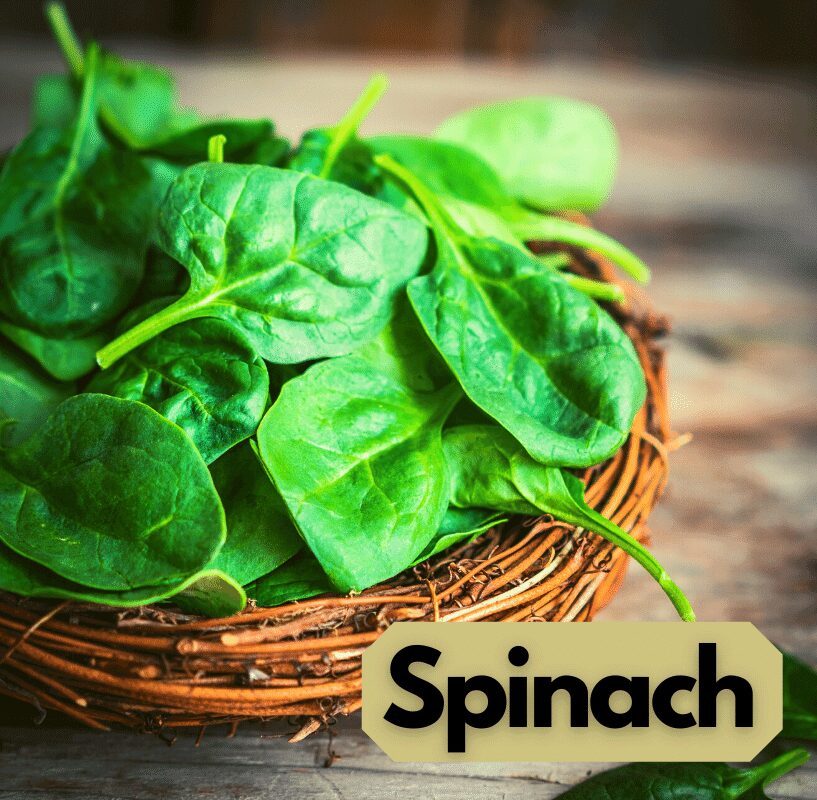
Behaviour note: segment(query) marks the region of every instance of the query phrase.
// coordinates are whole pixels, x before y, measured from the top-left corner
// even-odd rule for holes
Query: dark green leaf
[[[61,381],[73,381],[86,375],[97,367],[96,352],[109,340],[110,335],[104,332],[93,333],[83,337],[70,339],[46,337],[0,319],[0,332],[38,362],[50,375]]]
[[[451,482],[450,503],[461,508],[476,507],[490,508],[511,513],[528,514],[547,513],[559,520],[596,533],[625,551],[657,581],[684,620],[694,621],[694,614],[687,599],[650,552],[628,533],[590,507],[584,499],[584,486],[576,476],[562,469],[546,466],[533,459],[511,435],[497,425],[446,428],[443,439],[445,455]]]
[[[645,380],[632,342],[618,324],[594,302],[568,284],[557,271],[542,268],[535,258],[518,248],[496,240],[471,237],[456,224],[431,192],[411,172],[383,156],[380,162],[412,190],[430,218],[437,243],[437,261],[431,273],[411,280],[407,292],[422,325],[472,401],[511,432],[538,461],[557,466],[589,466],[603,461],[621,446],[646,395]]]
[[[99,353],[100,364],[107,366],[138,345],[179,322],[205,316],[221,317],[245,332],[258,353],[271,362],[292,363],[348,352],[376,335],[388,319],[395,293],[418,271],[425,255],[428,233],[419,221],[381,202],[333,182],[275,168],[226,164],[199,164],[187,169],[170,189],[160,216],[160,240],[166,252],[186,267],[192,279],[189,291],[178,301],[114,341]]]
[[[307,550],[303,550],[285,563],[247,588],[248,595],[254,599],[260,607],[273,607],[287,603],[331,592],[333,588],[326,574],[315,557]]]
[[[522,202],[544,210],[593,210],[603,203],[611,189],[617,162],[617,145],[614,129],[606,115],[599,108],[578,101],[555,97],[535,97],[496,103],[469,109],[446,120],[437,130],[436,137],[471,149],[494,168],[511,194]]]
[[[304,545],[287,511],[286,507],[249,444],[242,444],[224,455],[211,465],[211,474],[225,510],[227,525],[227,540],[211,566],[231,576],[241,585],[246,585],[269,573],[291,558]]]
[[[740,798],[766,798],[763,787],[807,761],[810,755],[804,750],[794,750],[757,767],[736,768],[720,763],[634,763],[598,774],[560,795],[565,800],[657,800],[736,800]]]
[[[58,383],[41,372],[37,366],[16,352],[12,346],[0,341],[0,422],[4,418],[16,421],[9,435],[4,438],[13,445],[21,442],[41,426],[59,404],[74,392],[75,387],[70,384]],[[2,444],[2,434],[0,430],[0,444]]]
[[[458,508],[451,506],[446,510],[445,516],[438,531],[419,557],[415,559],[414,564],[419,564],[435,555],[456,545],[466,544],[493,527],[506,521],[502,514],[495,511],[477,508]]]
[[[453,143],[416,136],[384,135],[366,139],[376,153],[389,155],[409,170],[437,195],[479,205],[497,211],[503,207],[514,203],[502,181],[491,166],[473,151]]]
[[[63,338],[89,335],[122,311],[140,280],[156,200],[149,173],[136,157],[106,146],[94,122],[95,74],[92,57],[77,117],[70,129],[37,128],[11,154],[0,177],[0,309],[12,323],[48,337]]]
[[[246,597],[230,578],[214,570],[203,570],[175,584],[159,586],[148,586],[119,592],[94,589],[65,579],[36,563],[21,556],[0,542],[0,590],[27,597],[35,597],[98,603],[115,607],[135,607],[163,601],[189,589],[194,602],[206,591],[206,598],[200,600],[202,612],[210,616],[222,616],[239,611],[246,605]]]
[[[790,654],[784,653],[783,658],[784,716],[782,736],[792,738],[799,738],[817,740],[817,672],[809,666]]]
[[[18,553],[70,580],[93,588],[116,591],[181,582],[209,564],[225,540],[224,512],[203,459],[182,430],[142,403],[95,394],[83,394],[64,401],[44,425],[18,448],[3,452],[0,473],[0,539]]]
[[[384,331],[380,338],[354,354],[316,364],[285,385],[258,430],[260,454],[301,533],[334,585],[342,591],[361,590],[393,575],[410,565],[438,530],[448,503],[440,426],[460,395],[436,360],[419,331],[411,335],[411,317],[405,313]]]
[[[88,386],[88,390],[146,403],[183,429],[196,445],[208,464],[239,442],[254,434],[263,415],[269,399],[269,379],[265,364],[255,353],[244,335],[219,319],[198,319],[171,328],[125,357],[112,368],[96,375]]]

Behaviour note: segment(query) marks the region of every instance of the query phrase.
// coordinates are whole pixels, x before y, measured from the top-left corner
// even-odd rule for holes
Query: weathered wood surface
[[[513,69],[481,65],[386,63],[393,87],[369,122],[369,130],[428,131],[449,112],[476,102],[537,93],[561,93],[601,103],[614,118],[622,139],[621,175],[610,203],[596,221],[645,256],[655,271],[650,293],[657,307],[673,318],[675,332],[669,344],[673,417],[676,430],[693,433],[693,442],[673,456],[670,488],[652,519],[655,552],[691,597],[701,620],[752,620],[769,638],[817,664],[817,351],[814,198],[817,193],[814,92],[782,79],[636,71],[565,64]],[[188,736],[171,748],[156,739],[87,732],[53,723],[35,730],[18,708],[1,705],[0,798],[68,797],[107,798],[268,797],[272,796],[378,798],[409,794],[424,797],[555,797],[599,765],[520,764],[443,766],[394,764],[363,736],[356,718],[340,724],[334,746],[341,758],[331,770],[322,768],[328,751],[325,734],[293,747],[253,726],[240,730],[237,742],[211,732],[197,749]],[[271,114],[286,134],[339,118],[374,66],[362,61],[317,59],[228,65],[162,54],[180,70],[183,99],[208,111]],[[31,77],[60,63],[37,45],[23,48],[0,38],[0,147],[9,145],[23,132]],[[623,589],[602,619],[671,620],[671,608],[646,575],[632,569]],[[771,792],[773,797],[817,798],[817,771],[814,767],[782,780]]]

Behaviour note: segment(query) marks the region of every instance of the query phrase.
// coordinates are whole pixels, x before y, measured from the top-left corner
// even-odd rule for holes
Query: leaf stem
[[[59,2],[51,2],[46,5],[45,15],[60,48],[64,58],[74,76],[79,79],[83,76],[85,65],[82,46],[74,31],[64,5]]]
[[[650,271],[644,262],[630,250],[612,238],[592,228],[557,217],[536,215],[532,212],[526,212],[517,218],[508,220],[508,224],[519,237],[526,241],[537,241],[558,242],[594,251],[614,262],[625,272],[641,283],[647,283],[650,278]]]
[[[611,302],[620,302],[624,301],[625,297],[624,291],[619,286],[601,281],[598,281],[575,275],[562,273],[564,278],[571,286],[589,297],[599,300]]]
[[[436,233],[445,233],[449,239],[454,238],[450,235],[460,229],[455,220],[430,189],[412,172],[387,154],[381,154],[374,157],[375,162],[387,173],[394,177],[408,188],[422,207]]]
[[[742,772],[740,778],[726,788],[732,798],[739,798],[758,784],[765,786],[805,763],[809,760],[810,754],[803,748],[797,748],[786,752],[768,762],[746,770]]]
[[[340,122],[334,129],[319,176],[324,179],[329,176],[338,156],[348,142],[357,132],[360,126],[379,100],[388,87],[388,79],[383,73],[377,73],[371,77],[366,87]]]
[[[580,507],[582,514],[577,519],[564,521],[573,522],[598,534],[612,543],[629,555],[653,577],[669,598],[682,620],[686,622],[694,622],[696,617],[689,601],[681,589],[669,576],[653,554],[628,533],[589,506]]]
[[[227,139],[223,134],[218,134],[209,138],[208,143],[208,161],[212,163],[224,163],[224,149]]]
[[[102,369],[107,369],[125,355],[176,324],[194,318],[197,314],[199,304],[191,304],[185,296],[126,331],[99,350],[96,354],[96,361]]]

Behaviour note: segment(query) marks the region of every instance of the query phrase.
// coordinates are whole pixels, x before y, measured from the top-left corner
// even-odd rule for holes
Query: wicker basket
[[[272,608],[249,607],[244,613],[222,620],[194,618],[164,605],[124,610],[89,605],[28,600],[0,593],[0,693],[60,712],[94,728],[126,727],[154,733],[226,723],[234,727],[243,721],[287,718],[294,742],[361,706],[361,655],[391,622],[408,620],[461,621],[587,621],[610,600],[622,581],[627,561],[623,553],[599,537],[546,517],[517,519],[489,531],[468,545],[439,555],[416,568],[354,597],[326,596]],[[646,520],[666,481],[669,433],[663,355],[654,340],[667,331],[666,323],[630,292],[626,304],[611,309],[635,344],[647,378],[648,398],[624,447],[607,462],[585,472],[588,503],[642,540],[646,539]],[[614,280],[610,267],[574,251],[576,273]]]

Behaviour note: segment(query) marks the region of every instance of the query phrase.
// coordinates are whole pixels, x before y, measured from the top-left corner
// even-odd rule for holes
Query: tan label
[[[484,623],[396,623],[364,653],[363,664],[363,730],[395,761],[750,761],[782,728],[782,656],[751,623]]]

